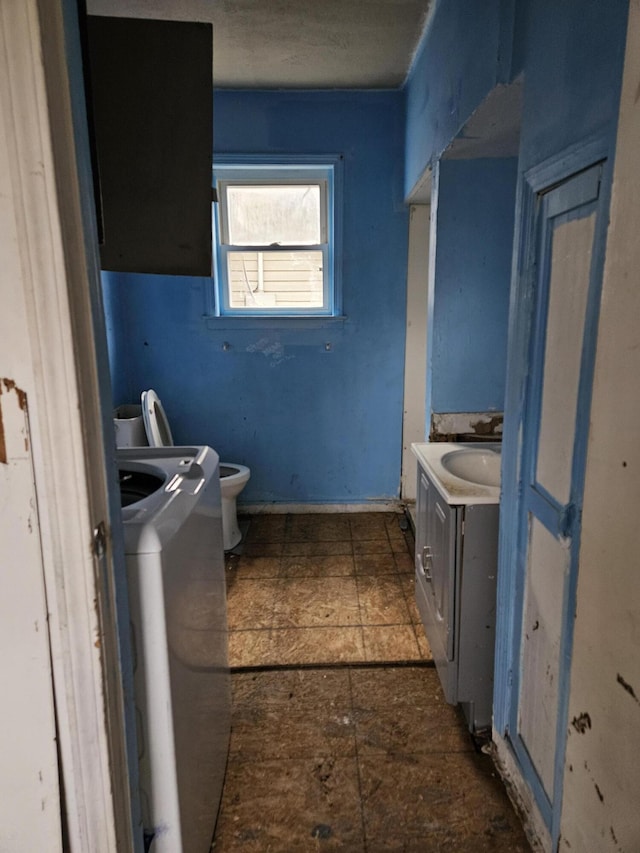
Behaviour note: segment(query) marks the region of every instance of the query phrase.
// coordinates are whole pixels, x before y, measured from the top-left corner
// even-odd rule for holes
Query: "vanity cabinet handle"
[[[422,566],[425,577],[427,581],[432,582],[432,555],[430,546],[427,545],[423,547],[422,554]]]

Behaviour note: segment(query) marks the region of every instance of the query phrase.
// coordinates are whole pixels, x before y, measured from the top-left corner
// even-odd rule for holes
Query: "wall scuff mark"
[[[250,353],[257,352],[261,353],[266,358],[270,360],[270,366],[273,367],[293,357],[285,355],[285,349],[282,343],[278,341],[271,341],[267,338],[262,338],[246,347],[246,351]]]
[[[640,701],[637,696],[632,686],[618,673],[616,680],[623,688],[639,705]]]
[[[591,718],[589,714],[585,712],[576,717],[572,720],[572,724],[576,731],[581,734],[585,734],[588,730],[592,728]]]

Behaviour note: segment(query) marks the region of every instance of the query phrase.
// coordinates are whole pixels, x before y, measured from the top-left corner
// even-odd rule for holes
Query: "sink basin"
[[[447,453],[442,457],[441,464],[449,473],[459,478],[478,485],[498,487],[500,483],[500,472],[501,458],[499,453],[485,449],[461,449]]]

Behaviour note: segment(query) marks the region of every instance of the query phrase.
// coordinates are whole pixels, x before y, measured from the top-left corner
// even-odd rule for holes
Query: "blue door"
[[[522,394],[513,475],[518,482],[512,487],[515,509],[502,544],[511,537],[509,566],[502,564],[500,571],[513,572],[512,599],[507,603],[510,625],[506,701],[498,722],[509,741],[553,839],[557,839],[566,730],[566,716],[586,445],[601,267],[599,259],[602,163],[560,181],[549,182],[531,194],[528,255],[522,262],[530,282],[525,305],[514,306],[520,317],[519,337],[529,342],[518,367]]]

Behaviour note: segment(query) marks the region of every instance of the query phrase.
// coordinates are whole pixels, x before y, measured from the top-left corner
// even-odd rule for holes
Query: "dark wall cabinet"
[[[213,135],[212,29],[211,24],[88,16],[86,25],[85,60],[89,124],[93,131],[99,181],[98,214],[102,222],[101,265],[104,270],[199,276],[211,276],[211,179]]]
[[[418,465],[418,491],[416,513],[416,601],[447,701],[453,704],[460,703],[472,732],[490,728],[492,715],[499,505],[448,505],[428,475]]]

